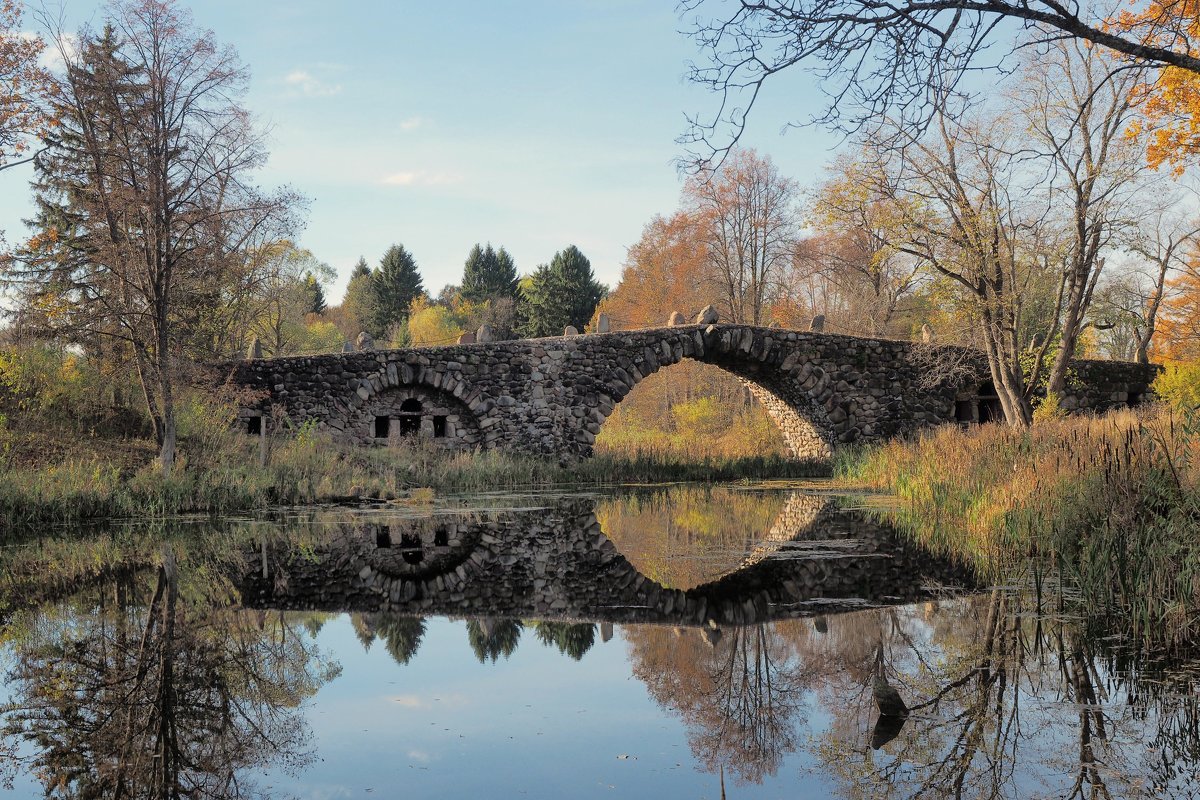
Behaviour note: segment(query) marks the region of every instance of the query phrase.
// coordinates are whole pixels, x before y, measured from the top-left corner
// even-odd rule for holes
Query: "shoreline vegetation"
[[[829,477],[842,488],[887,493],[902,501],[893,509],[877,511],[932,552],[971,564],[989,583],[1023,581],[1039,590],[1068,588],[1090,620],[1123,620],[1134,639],[1152,648],[1200,642],[1200,545],[1200,416],[1183,414],[1164,404],[1138,412],[1042,419],[1029,429],[998,425],[936,428],[909,439],[841,453],[833,464],[798,461],[779,454],[724,456],[665,448],[605,447],[590,460],[570,464],[494,451],[453,455],[422,447],[359,448],[336,445],[305,426],[270,438],[264,464],[260,440],[231,429],[229,410],[220,403],[192,399],[181,414],[181,463],[167,476],[151,462],[155,445],[138,437],[93,434],[76,424],[55,432],[33,425],[9,425],[0,444],[0,535],[38,534],[46,529],[132,518],[157,519],[190,514],[229,514],[288,506],[380,500],[419,505],[442,493],[691,481],[716,482]]]
[[[1159,650],[1200,644],[1200,436],[1200,416],[1159,406],[1145,411],[1050,419],[1025,429],[992,424],[967,430],[943,426],[914,440],[894,442],[842,458],[835,469],[838,482],[895,494],[902,502],[883,514],[908,535],[937,554],[965,561],[990,583],[1026,584],[1036,591],[1070,597],[1072,609],[1109,630],[1123,630],[1143,649]]]
[[[151,462],[137,466],[132,459],[153,452],[153,443],[93,439],[90,448],[72,453],[60,463],[40,463],[28,457],[0,472],[0,532],[89,523],[128,518],[160,518],[189,514],[217,514],[264,510],[276,507],[375,500],[411,502],[435,493],[692,481],[709,482],[829,477],[829,464],[795,459],[777,454],[723,457],[641,449],[625,454],[607,452],[577,463],[560,463],[550,459],[495,451],[449,454],[422,447],[361,448],[338,445],[303,428],[291,436],[271,437],[264,465],[258,439],[225,430],[184,441],[179,465],[167,476]]]

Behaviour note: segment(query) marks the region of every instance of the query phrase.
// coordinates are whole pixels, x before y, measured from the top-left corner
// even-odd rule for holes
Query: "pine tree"
[[[381,260],[380,265],[372,274],[377,302],[376,323],[377,335],[384,335],[395,325],[407,319],[412,301],[424,293],[422,282],[412,255],[401,245],[393,245],[385,253]]]
[[[357,327],[358,332],[365,331],[375,338],[380,338],[383,332],[376,327],[379,315],[378,310],[379,306],[375,283],[370,269],[365,260],[361,257],[352,269],[347,286],[343,303],[343,307],[354,321],[352,326]],[[352,330],[345,335],[352,341],[358,334]]]
[[[572,244],[556,254],[549,265],[541,265],[527,280],[522,289],[521,315],[523,332],[527,337],[560,336],[567,325],[572,325],[581,332],[590,320],[598,304],[607,292],[606,287],[595,280],[589,260]]]
[[[463,298],[473,302],[478,302],[506,297],[515,299],[518,294],[517,285],[518,281],[517,272],[514,261],[503,247],[496,252],[489,242],[484,249],[477,244],[473,246],[465,263],[463,278],[460,291]]]
[[[307,300],[306,313],[311,313],[321,315],[327,310],[327,304],[323,288],[313,273],[309,272],[304,275],[304,289]]]

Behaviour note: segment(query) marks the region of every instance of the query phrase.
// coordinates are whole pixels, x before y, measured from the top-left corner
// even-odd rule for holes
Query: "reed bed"
[[[1104,416],[1046,420],[1027,430],[992,424],[971,429],[942,428],[906,442],[894,442],[842,461],[837,467],[840,479],[896,494],[904,502],[888,515],[902,528],[935,552],[970,562],[992,581],[1015,580],[1032,565],[1040,578],[1048,570],[1076,595],[1088,618],[1118,620],[1141,642],[1157,647],[1200,642],[1200,423],[1195,416],[1157,409],[1142,413],[1122,412]]]
[[[342,446],[305,431],[273,441],[264,467],[257,442],[239,434],[209,428],[183,445],[184,457],[170,476],[163,476],[152,463],[136,470],[104,457],[103,453],[49,465],[12,467],[0,473],[0,531],[21,531],[104,519],[158,518],[191,513],[217,514],[284,506],[371,499],[400,499],[423,491],[482,491],[578,485],[814,477],[829,473],[827,464],[796,460],[778,455],[692,458],[666,451],[639,451],[629,455],[603,454],[574,464],[495,451],[449,454],[427,447],[358,448]]]

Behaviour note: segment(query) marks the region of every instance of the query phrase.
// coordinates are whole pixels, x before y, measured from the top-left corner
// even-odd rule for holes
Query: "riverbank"
[[[148,460],[153,444],[136,440],[44,441],[45,463],[30,454],[36,449],[29,442],[19,443],[23,456],[0,474],[0,530],[38,528],[116,518],[155,518],[194,513],[232,513],[281,506],[378,499],[402,502],[434,492],[473,491],[675,481],[730,481],[820,477],[830,474],[827,463],[798,461],[778,455],[693,459],[664,452],[601,455],[573,464],[494,451],[453,455],[423,447],[356,448],[339,445],[303,429],[292,436],[272,438],[264,464],[258,439],[223,431],[184,441],[178,466],[166,477]]]
[[[1078,598],[1088,618],[1124,620],[1136,641],[1156,648],[1200,641],[1200,420],[1161,409],[1147,412],[1048,420],[1026,431],[992,424],[967,430],[946,426],[907,442],[895,442],[843,458],[836,469],[839,480],[896,495],[903,502],[887,516],[918,541],[939,554],[967,561],[992,582],[1024,580],[1038,588],[1048,579]]]

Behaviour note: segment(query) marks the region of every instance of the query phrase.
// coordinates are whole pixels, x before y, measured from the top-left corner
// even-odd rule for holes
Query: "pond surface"
[[[195,520],[162,527],[134,526],[26,541],[3,549],[0,758],[11,797],[432,797],[1192,798],[1200,795],[1200,730],[1194,662],[1182,657],[1151,664],[1126,652],[1119,631],[1095,630],[1050,592],[977,586],[968,570],[913,547],[852,498],[839,498],[817,487],[684,487],[630,489],[615,493],[452,497],[435,505],[316,509],[263,519]]]

